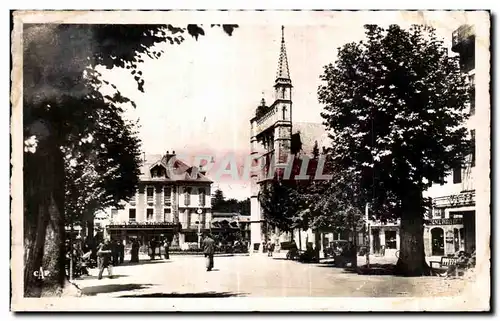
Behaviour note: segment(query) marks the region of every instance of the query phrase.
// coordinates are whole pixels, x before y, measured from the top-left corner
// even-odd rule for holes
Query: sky
[[[147,59],[140,67],[145,80],[145,93],[139,92],[132,76],[123,69],[101,70],[104,78],[114,83],[123,94],[135,101],[137,108],[128,110],[127,117],[139,120],[140,127],[139,132],[143,151],[148,154],[160,154],[170,151],[192,155],[209,152],[216,156],[231,152],[240,155],[248,155],[250,150],[250,120],[263,96],[270,105],[273,101],[273,86],[277,71],[281,36],[281,25],[277,22],[240,24],[231,37],[218,28],[205,27],[206,35],[201,37],[197,41],[189,37],[180,45],[161,44],[157,47],[165,52],[158,60]],[[286,46],[291,79],[294,87],[292,116],[294,121],[320,123],[322,107],[317,100],[317,88],[321,83],[319,78],[325,65],[336,61],[337,48],[347,43],[364,39],[363,24],[376,22],[384,27],[394,22],[406,27],[412,23],[425,21],[417,15],[406,16],[396,12],[388,13],[374,21],[375,14],[368,12],[353,13],[336,13],[335,20],[331,17],[308,20],[307,24],[295,23],[284,24]],[[436,28],[437,35],[451,45],[451,33],[464,21],[462,16],[443,18],[436,15],[426,16],[425,22]],[[221,188],[226,196],[242,199],[250,196],[250,182],[225,182],[214,182],[213,189]]]

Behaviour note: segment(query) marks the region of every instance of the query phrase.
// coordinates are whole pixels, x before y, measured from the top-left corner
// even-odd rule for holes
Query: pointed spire
[[[282,33],[281,46],[277,72],[276,83],[291,83],[288,64],[287,56],[286,51],[284,35],[284,26],[282,26]]]

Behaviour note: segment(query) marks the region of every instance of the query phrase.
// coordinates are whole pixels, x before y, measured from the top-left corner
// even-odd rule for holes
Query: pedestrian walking
[[[140,247],[138,242],[135,238],[132,242],[131,251],[131,258],[130,262],[134,263],[138,263],[139,261],[139,254],[138,256],[139,251],[139,247]]]
[[[99,246],[97,251],[98,265],[99,270],[98,279],[102,279],[102,275],[105,268],[107,268],[108,272],[108,277],[112,279],[112,272],[111,257],[112,253],[110,243],[108,239],[105,239]]]
[[[206,259],[206,267],[207,271],[211,271],[213,269],[214,265],[214,261],[215,243],[214,239],[210,237],[209,233],[205,233],[203,243],[202,243],[204,255]]]

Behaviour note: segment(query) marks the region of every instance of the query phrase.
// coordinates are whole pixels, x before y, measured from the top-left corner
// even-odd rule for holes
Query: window
[[[129,209],[129,221],[133,222],[136,221],[136,209]]]
[[[154,188],[152,187],[147,187],[146,192],[147,190],[147,201],[148,205],[152,205],[154,201]]]
[[[436,219],[444,219],[445,217],[445,209],[443,208],[436,208],[435,207],[434,212],[433,218]]]
[[[473,74],[469,76],[469,90],[470,108],[470,115],[474,115],[475,113],[475,75]]]
[[[453,183],[456,184],[461,183],[462,181],[461,173],[462,175],[462,170],[461,166],[459,166],[453,169]]]
[[[111,216],[112,218],[116,216],[118,214],[118,210],[116,208],[112,208],[114,209],[111,209]]]
[[[171,208],[164,208],[164,221],[167,222],[172,222]]]
[[[185,188],[184,197],[186,207],[187,206],[191,205],[190,204],[191,190],[191,188]]]
[[[169,187],[164,187],[163,192],[164,190],[164,205],[167,206],[171,206],[171,188]]]
[[[200,188],[199,191],[199,202],[200,206],[205,206],[206,192],[204,188]]]
[[[152,208],[148,208],[147,211],[147,221],[151,221],[153,220],[154,210]]]
[[[129,201],[130,206],[136,206],[136,195],[134,195]]]
[[[385,239],[386,249],[397,249],[396,235],[396,231],[385,231]]]
[[[475,151],[475,130],[471,130],[471,138],[472,142],[471,151],[471,167],[474,167],[475,165],[476,156]]]
[[[162,166],[158,165],[159,166],[155,166],[151,171],[151,175],[153,178],[157,178],[165,176],[164,174],[165,172],[164,168]]]

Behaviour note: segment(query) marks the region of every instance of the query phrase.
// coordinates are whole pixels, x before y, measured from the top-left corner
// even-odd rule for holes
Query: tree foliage
[[[406,193],[406,187],[423,191],[434,183],[441,183],[446,171],[461,165],[470,148],[463,125],[467,115],[465,108],[468,100],[465,77],[461,74],[457,58],[449,57],[442,41],[438,40],[433,29],[415,25],[409,30],[404,30],[395,25],[386,30],[370,24],[366,28],[367,42],[347,44],[339,50],[337,63],[326,66],[321,79],[325,82],[318,90],[319,100],[326,106],[322,115],[334,141],[333,150],[335,161],[342,169],[361,174],[363,190],[372,198],[377,209],[391,201],[394,209],[401,206],[402,193]],[[383,216],[394,211],[376,211]]]
[[[24,223],[25,268],[24,283],[26,296],[57,295],[64,283],[64,214],[68,212],[78,212],[81,206],[114,204],[133,195],[138,176],[138,141],[132,125],[122,121],[122,104],[129,103],[136,105],[117,90],[116,86],[102,78],[95,66],[126,68],[136,81],[138,90],[144,91],[144,81],[140,67],[144,60],[158,58],[163,53],[155,46],[160,43],[181,44],[186,33],[197,39],[204,34],[203,26],[189,25],[183,28],[166,25],[29,24],[23,27],[23,122],[25,141],[24,170]],[[32,271],[37,271],[41,265],[52,274],[41,282],[34,278]],[[222,25],[224,32],[231,35],[236,25]],[[101,86],[108,86],[108,95],[102,93]]]
[[[335,64],[326,65],[320,79],[324,82],[318,89],[319,101],[325,106],[322,116],[333,140],[332,153],[336,167],[359,178],[359,187],[363,198],[370,201],[372,213],[383,220],[401,217],[402,247],[398,264],[406,275],[425,273],[422,231],[422,217],[427,205],[421,193],[433,184],[442,182],[445,172],[462,164],[469,150],[470,143],[463,125],[467,117],[466,109],[468,98],[466,81],[460,70],[457,58],[449,56],[443,41],[438,39],[433,28],[413,25],[408,31],[394,24],[386,30],[372,24],[366,27],[366,41],[346,44],[338,50],[338,58]]]
[[[250,215],[250,198],[241,201],[233,198],[229,199],[226,199],[221,189],[217,189],[214,193],[212,200],[212,212],[233,213],[238,213],[242,215]]]

